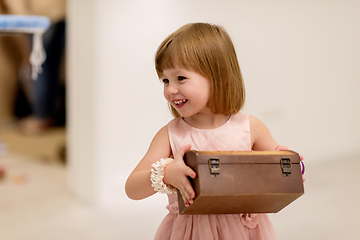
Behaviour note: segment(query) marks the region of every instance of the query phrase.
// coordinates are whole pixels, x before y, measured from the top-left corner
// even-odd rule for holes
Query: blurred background
[[[167,197],[159,194],[140,201],[129,200],[125,195],[124,186],[127,177],[145,153],[155,133],[171,119],[154,67],[154,54],[161,41],[171,33],[188,22],[209,22],[224,26],[232,37],[246,85],[247,99],[243,111],[257,117],[265,123],[278,143],[287,145],[305,156],[306,172],[305,195],[277,214],[269,214],[280,239],[360,239],[357,217],[360,213],[359,171],[360,135],[360,14],[360,2],[355,0],[334,1],[324,0],[303,1],[189,0],[90,0],[0,0],[0,14],[23,14],[48,16],[52,25],[43,36],[47,59],[43,66],[44,71],[36,81],[31,80],[28,58],[31,48],[31,35],[21,34],[10,35],[0,34],[0,239],[12,240],[35,239],[104,239],[152,239],[158,225],[166,214]]]

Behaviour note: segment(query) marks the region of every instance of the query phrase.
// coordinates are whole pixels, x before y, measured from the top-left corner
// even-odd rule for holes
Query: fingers
[[[194,179],[195,177],[196,179],[196,173],[189,167],[188,167],[185,174],[190,177]]]
[[[195,193],[190,183],[183,189],[185,190],[181,191],[180,191],[182,195],[185,205],[186,206],[188,206],[193,203],[193,201],[195,197]]]
[[[186,167],[186,168],[183,173],[187,177],[183,179],[181,183],[181,187],[179,189],[185,204],[185,206],[188,206],[193,203],[193,201],[195,197],[195,193],[191,184],[187,176],[194,178],[196,177],[196,173],[189,167]]]
[[[183,161],[184,155],[185,153],[191,149],[191,145],[189,143],[188,145],[181,147],[175,155],[174,158],[174,160],[178,160],[179,162],[179,160]]]
[[[191,148],[191,144],[188,144],[188,145],[181,147],[177,154],[178,155],[184,156],[182,155],[186,154],[184,153],[190,150]]]
[[[178,188],[181,194],[185,204],[185,206],[188,206],[193,203],[193,199],[195,198],[195,193],[189,180],[187,179],[189,178],[185,178],[182,182],[180,187]]]
[[[276,151],[283,151],[291,149],[287,146],[285,145],[279,145],[273,150]],[[300,161],[303,161],[304,157],[301,155],[299,155],[300,159]]]
[[[273,150],[276,151],[283,151],[291,149],[287,146],[285,145],[279,145]]]
[[[181,147],[177,153],[176,154],[174,161],[178,162],[177,163],[178,169],[177,173],[179,178],[178,179],[178,184],[176,184],[183,198],[186,207],[193,203],[193,199],[195,198],[195,193],[188,178],[189,177],[194,178],[192,179],[196,178],[196,174],[190,167],[186,166],[183,160],[184,155],[187,151],[191,150],[191,146],[189,143],[188,145]]]
[[[279,145],[273,150],[276,151],[283,151],[291,149],[287,146],[283,145]],[[301,155],[299,155],[300,161],[303,161],[304,159],[305,158]],[[305,178],[303,175],[302,178],[303,182],[305,182]]]
[[[188,206],[193,203],[193,199],[195,198],[195,193],[189,180],[188,181],[187,177],[183,184],[184,188],[183,193],[184,191],[183,197],[185,205]],[[196,176],[196,174],[191,168],[187,167],[185,174],[190,177],[194,179]]]

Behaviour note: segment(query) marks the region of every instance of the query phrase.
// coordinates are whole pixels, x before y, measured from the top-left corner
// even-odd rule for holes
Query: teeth
[[[178,105],[186,102],[188,100],[181,100],[177,101],[174,101],[175,104]]]

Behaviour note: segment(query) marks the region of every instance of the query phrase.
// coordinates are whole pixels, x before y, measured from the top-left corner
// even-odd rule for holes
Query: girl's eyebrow
[[[177,68],[173,68],[171,72],[168,74],[173,75],[182,75],[182,76],[187,74],[186,70],[185,69]],[[165,76],[164,71],[160,77],[161,79],[166,78],[168,78],[168,76]]]

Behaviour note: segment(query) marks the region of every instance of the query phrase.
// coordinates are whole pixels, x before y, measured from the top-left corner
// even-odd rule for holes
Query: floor
[[[142,201],[131,201],[126,198],[116,206],[98,207],[96,208],[77,201],[67,192],[66,181],[66,168],[59,156],[59,150],[64,145],[66,138],[65,129],[55,129],[49,133],[38,137],[24,136],[18,133],[12,127],[0,134],[0,167],[5,168],[5,175],[0,180],[0,240],[7,240],[118,240],[139,240],[152,239],[156,229],[166,212],[163,206],[167,203],[165,196],[157,195]],[[293,203],[277,214],[269,214],[280,240],[303,240],[334,239],[359,240],[360,214],[360,161],[358,153],[339,159],[333,159],[326,162],[306,162],[306,171],[305,194]]]

